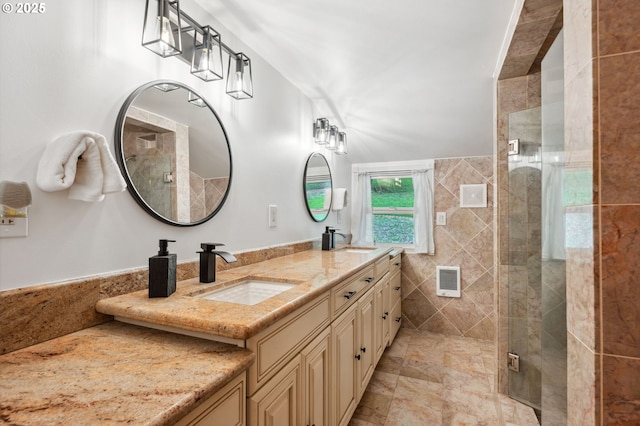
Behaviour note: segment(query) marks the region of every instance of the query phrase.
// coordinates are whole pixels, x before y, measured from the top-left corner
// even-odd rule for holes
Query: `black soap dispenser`
[[[325,231],[322,235],[322,250],[330,250],[334,248],[334,234],[335,230],[328,226],[325,229]]]
[[[167,297],[176,291],[176,276],[177,256],[168,252],[168,242],[175,242],[175,240],[160,239],[159,242],[159,250],[158,255],[149,258],[149,298],[163,297]]]

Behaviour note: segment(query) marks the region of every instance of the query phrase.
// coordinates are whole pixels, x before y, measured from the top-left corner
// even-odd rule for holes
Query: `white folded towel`
[[[347,204],[346,195],[347,197],[347,192],[346,188],[335,188],[333,191],[332,211],[337,211],[341,210],[345,208]]]
[[[126,184],[114,159],[107,145],[105,137],[97,133],[86,131],[75,131],[64,135],[52,141],[47,145],[38,165],[36,183],[41,190],[49,192],[70,189],[68,197],[72,199],[91,202],[102,201],[106,193],[121,192],[126,189]]]

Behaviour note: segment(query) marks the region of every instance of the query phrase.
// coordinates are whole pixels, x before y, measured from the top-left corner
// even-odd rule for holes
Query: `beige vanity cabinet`
[[[313,426],[330,426],[330,388],[331,384],[330,377],[330,328],[327,328],[311,343],[301,352],[301,359],[303,375],[303,382],[301,399],[303,406],[302,410],[303,414],[303,420],[302,425]]]
[[[241,426],[246,425],[246,396],[245,392],[246,384],[246,373],[243,372],[220,390],[198,406],[188,414],[176,423],[176,426]]]
[[[247,340],[245,345],[256,354],[256,362],[249,368],[247,377],[248,423],[252,426],[285,426],[289,425],[318,426],[339,426],[348,424],[385,348],[396,332],[392,310],[400,308],[399,291],[394,291],[389,256],[383,256],[374,263],[356,272],[324,294]],[[396,282],[399,286],[399,267],[397,273]]]
[[[355,302],[333,323],[331,343],[333,347],[332,365],[333,393],[333,416],[335,425],[347,425],[375,369],[376,361],[375,338],[376,330],[381,324],[375,318],[375,290],[372,286],[357,302]]]
[[[319,387],[328,387],[328,383],[315,383],[328,373],[328,366],[321,363],[328,361],[328,348],[322,349],[320,336],[325,335],[328,340],[330,311],[329,293],[327,292],[246,341],[246,346],[256,354],[256,360],[248,371],[248,398],[249,424],[253,426],[268,425],[297,426],[304,423],[302,409],[307,397],[305,382],[306,363],[312,365],[309,378],[314,391]],[[313,395],[314,402],[318,401],[321,395]],[[326,369],[327,373],[321,370]]]

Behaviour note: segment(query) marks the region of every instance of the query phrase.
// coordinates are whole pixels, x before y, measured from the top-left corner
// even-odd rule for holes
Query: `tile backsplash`
[[[95,305],[100,299],[145,289],[148,285],[148,269],[145,267],[112,274],[52,284],[47,284],[0,292],[0,355],[106,322],[111,321],[113,317],[96,312]],[[232,264],[218,263],[219,270],[229,269],[295,253],[313,248],[313,241],[289,244],[235,254],[238,260]],[[177,279],[179,281],[199,276],[199,266],[197,260],[178,264]]]

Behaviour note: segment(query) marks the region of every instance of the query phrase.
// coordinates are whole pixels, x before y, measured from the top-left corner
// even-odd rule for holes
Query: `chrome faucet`
[[[216,256],[220,256],[226,263],[236,262],[238,260],[232,254],[224,251],[215,250],[216,246],[225,246],[221,243],[202,243],[201,247],[204,251],[198,252],[200,255],[200,283],[206,283],[215,282],[216,276]]]

